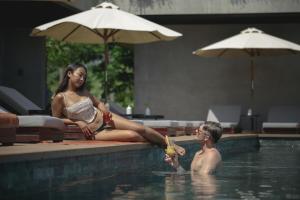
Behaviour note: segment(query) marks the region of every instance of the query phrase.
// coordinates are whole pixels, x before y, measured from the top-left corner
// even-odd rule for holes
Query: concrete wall
[[[4,33],[0,32],[0,86],[2,83],[3,75],[3,71],[1,66],[3,66],[3,61],[4,47],[4,43],[3,34]]]
[[[203,14],[229,14],[236,13],[234,14],[244,13],[288,13],[299,12],[300,8],[300,0],[111,0],[109,1],[119,6],[123,10],[128,11],[135,14],[142,15],[160,15]],[[75,2],[71,1],[70,4],[82,10],[86,10],[106,0],[76,0]]]
[[[44,108],[47,100],[45,95],[46,87],[46,57],[45,42],[43,38],[34,38],[29,36],[31,29],[15,29],[11,28],[5,31],[1,30],[1,43],[2,49],[0,59],[0,70],[1,74],[0,77],[1,79],[0,84],[6,86],[15,88],[38,105]]]
[[[217,24],[213,25],[174,25],[169,27],[184,34],[182,37],[170,42],[162,42],[140,45],[135,45],[135,84],[134,88],[135,98],[135,112],[144,112],[145,104],[149,104],[153,114],[163,114],[166,118],[171,119],[201,120],[206,119],[207,112],[209,105],[220,104],[233,104],[242,105],[242,111],[245,113],[250,103],[250,60],[246,59],[204,58],[192,55],[193,51],[236,34],[249,26],[258,28],[268,33],[300,44],[300,24],[254,24],[250,25],[232,24]],[[273,105],[300,105],[300,79],[298,78],[300,73],[300,55],[296,56],[289,56],[261,58],[255,60],[255,105],[254,112],[261,114],[264,120],[269,107]]]

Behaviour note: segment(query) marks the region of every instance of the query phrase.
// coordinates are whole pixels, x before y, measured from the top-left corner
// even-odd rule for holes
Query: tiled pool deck
[[[47,142],[35,144],[16,144],[12,146],[0,146],[0,193],[8,197],[16,193],[21,196],[33,192],[46,190],[68,184],[80,182],[98,177],[105,178],[114,176],[118,173],[125,173],[132,172],[136,170],[172,170],[163,162],[164,153],[161,149],[148,143],[109,142],[97,141],[68,141],[57,143]],[[285,134],[259,134],[244,133],[240,134],[224,134],[218,144],[218,147],[225,159],[233,153],[256,151],[259,147],[259,139],[273,138],[295,140],[300,141],[300,134],[295,135]],[[172,139],[186,148],[187,154],[180,159],[187,170],[195,152],[199,149],[199,145],[195,139],[195,136],[179,136]]]

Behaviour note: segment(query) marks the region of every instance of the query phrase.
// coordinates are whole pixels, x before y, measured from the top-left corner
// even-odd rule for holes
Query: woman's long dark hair
[[[55,90],[55,94],[54,96],[61,92],[64,92],[67,88],[69,79],[68,72],[72,72],[72,73],[77,69],[81,67],[82,69],[83,67],[87,75],[87,69],[85,65],[80,63],[75,63],[73,64],[68,65],[64,73],[63,79],[59,85],[56,91]],[[83,83],[83,84],[77,89],[81,91],[84,90],[86,81],[86,76]]]

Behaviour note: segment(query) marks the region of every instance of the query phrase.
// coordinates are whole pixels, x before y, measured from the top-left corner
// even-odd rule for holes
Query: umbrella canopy
[[[291,54],[297,54],[300,50],[300,45],[296,44],[265,33],[262,31],[255,28],[248,28],[248,29],[241,31],[241,33],[221,41],[205,47],[197,50],[193,52],[195,55],[207,57],[245,57],[268,56],[284,55]]]
[[[51,22],[45,24],[34,28],[30,36],[48,36],[61,41],[81,43],[100,44],[105,44],[105,73],[106,71],[105,80],[105,100],[107,100],[107,74],[106,69],[109,62],[107,43],[115,42],[132,44],[145,43],[159,41],[167,41],[172,40],[182,35],[182,34],[140,17],[124,11],[120,10],[119,7],[111,3],[104,2],[95,7],[83,12]]]
[[[295,54],[300,52],[300,45],[275,37],[255,28],[249,28],[241,31],[241,33],[213,44],[197,50],[192,53],[199,56],[208,57],[247,57],[251,59],[251,101],[253,100],[254,92],[254,69],[253,58],[261,56],[273,56],[282,55]]]

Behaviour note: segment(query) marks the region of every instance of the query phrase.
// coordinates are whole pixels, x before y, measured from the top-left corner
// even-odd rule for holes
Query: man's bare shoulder
[[[217,160],[221,161],[222,159],[222,157],[219,151],[215,148],[211,149],[207,154],[207,158],[210,159]]]

